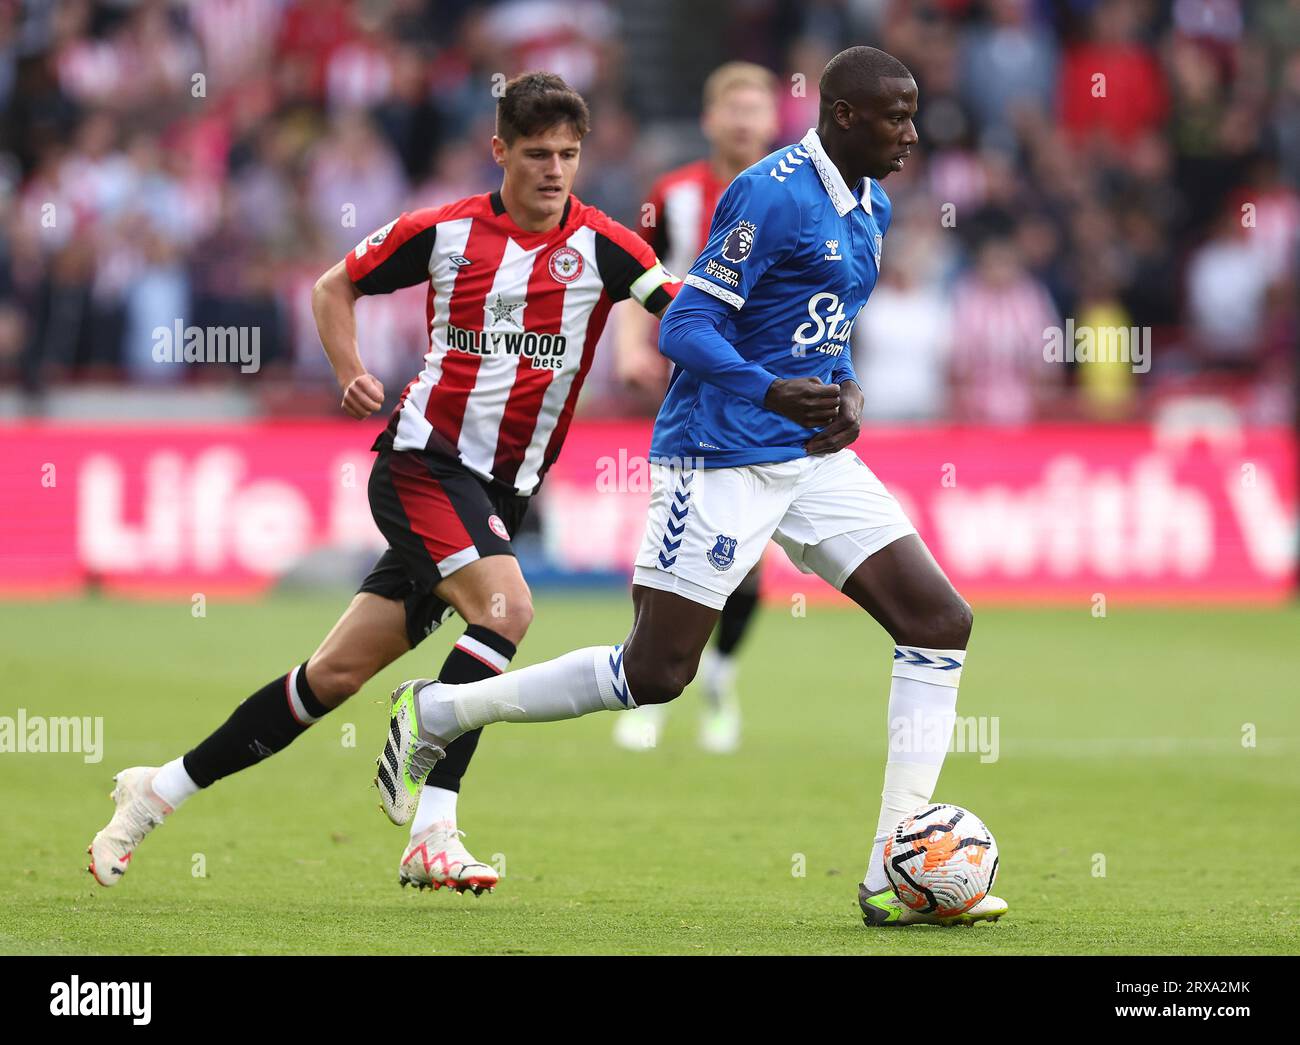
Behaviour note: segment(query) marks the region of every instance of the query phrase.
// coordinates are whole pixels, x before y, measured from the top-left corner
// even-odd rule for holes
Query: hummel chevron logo
[[[614,677],[611,681],[611,685],[620,702],[626,707],[629,702],[627,687],[625,681],[620,685],[620,680],[622,672],[623,648],[621,644],[615,646],[609,660],[610,667]]]
[[[896,647],[893,660],[903,660],[904,663],[921,666],[929,666],[941,671],[953,670],[962,667],[961,663],[953,658],[945,656],[937,659],[930,658],[925,656],[915,649],[903,650]]]
[[[692,493],[688,488],[696,475],[692,470],[678,475],[679,488],[674,491],[674,503],[670,502],[669,508],[671,517],[666,523],[666,531],[662,539],[663,547],[658,556],[660,566],[666,570],[675,565],[678,551],[681,545],[685,528],[685,520],[690,510],[689,502]],[[670,536],[677,540],[669,540]]]
[[[785,177],[781,175],[789,175],[793,173],[795,168],[801,165],[809,156],[802,146],[797,146],[792,150],[787,152],[774,168],[768,173],[779,182],[784,182]],[[776,173],[780,170],[781,174]]]

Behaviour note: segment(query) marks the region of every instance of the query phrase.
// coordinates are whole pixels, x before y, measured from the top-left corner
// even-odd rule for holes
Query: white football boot
[[[499,881],[499,875],[495,869],[472,856],[462,842],[463,832],[456,829],[452,821],[443,820],[435,823],[426,831],[411,839],[399,865],[399,882],[401,886],[413,885],[422,890],[428,888],[437,890],[445,886],[463,894],[471,890],[477,897],[485,891],[492,892]]]
[[[651,750],[658,746],[663,730],[667,712],[667,705],[659,704],[648,704],[616,714],[613,738],[616,745],[627,750],[640,751]]]
[[[125,875],[136,848],[148,833],[161,824],[166,816],[172,813],[173,809],[153,792],[152,783],[160,767],[134,767],[122,771],[113,778],[116,785],[110,796],[118,806],[109,823],[95,835],[86,851],[92,856],[88,870],[102,886],[112,887]]]
[[[900,926],[916,924],[929,924],[945,926],[962,925],[970,926],[979,921],[995,922],[1008,911],[1008,903],[997,897],[988,894],[967,911],[959,915],[943,917],[915,912],[903,904],[889,888],[873,893],[868,891],[865,884],[859,883],[859,903],[864,922],[868,926]]]
[[[416,812],[425,779],[437,761],[445,756],[445,748],[422,737],[419,721],[418,691],[434,680],[416,679],[401,683],[391,695],[389,731],[380,757],[375,760],[377,769],[374,783],[381,796],[381,808],[394,824],[402,825],[408,823]]]
[[[734,699],[726,700],[716,709],[706,708],[702,715],[697,741],[703,751],[715,754],[730,754],[736,752],[740,746],[741,721],[739,705]]]

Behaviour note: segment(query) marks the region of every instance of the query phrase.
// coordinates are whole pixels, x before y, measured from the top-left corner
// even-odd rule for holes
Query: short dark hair
[[[516,77],[508,82],[497,106],[497,135],[509,145],[519,138],[538,134],[560,124],[568,124],[580,140],[590,130],[590,114],[584,99],[558,75],[541,72],[530,72]]]
[[[823,114],[829,111],[835,100],[842,99],[858,102],[875,95],[882,78],[914,79],[903,62],[886,52],[870,46],[855,46],[842,51],[833,57],[827,64],[820,79],[820,107]]]

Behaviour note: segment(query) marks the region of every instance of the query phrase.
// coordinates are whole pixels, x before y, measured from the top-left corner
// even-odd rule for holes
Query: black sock
[[[462,637],[449,653],[438,676],[438,681],[451,684],[462,684],[490,678],[505,670],[516,651],[515,645],[485,626],[469,625]],[[437,762],[427,778],[427,784],[458,793],[461,782],[476,749],[482,729],[478,728],[463,734],[448,745],[445,757]]]
[[[251,766],[286,747],[313,723],[329,711],[312,692],[308,683],[304,664],[264,686],[241,703],[224,723],[206,739],[184,756],[183,763],[186,771],[197,786],[206,787],[217,780]]]
[[[740,643],[759,603],[759,595],[757,590],[746,590],[742,588],[735,591],[727,600],[721,612],[717,629],[716,644],[718,652],[725,656],[732,656]]]

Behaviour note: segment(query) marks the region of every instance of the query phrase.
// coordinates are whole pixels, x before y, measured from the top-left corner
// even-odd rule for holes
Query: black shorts
[[[414,648],[453,612],[446,602],[433,593],[440,582],[460,568],[488,555],[514,555],[510,535],[516,532],[527,511],[529,498],[477,477],[456,460],[435,453],[393,450],[390,436],[381,436],[375,447],[377,452],[367,490],[373,518],[389,545],[358,590],[405,602],[408,638]]]

